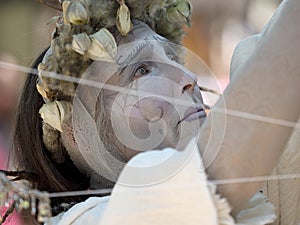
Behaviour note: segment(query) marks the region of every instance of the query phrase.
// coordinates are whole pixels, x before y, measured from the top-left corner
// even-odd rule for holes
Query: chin
[[[174,148],[176,149],[180,139],[179,131],[181,131],[176,127],[172,127],[172,129],[170,128],[167,129],[166,135],[162,142],[158,144],[156,148],[157,150],[161,150],[167,148]]]

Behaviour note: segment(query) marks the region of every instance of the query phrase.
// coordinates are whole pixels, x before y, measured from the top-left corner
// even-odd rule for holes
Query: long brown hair
[[[59,164],[52,160],[50,154],[44,146],[42,136],[42,121],[39,115],[39,110],[44,103],[44,101],[36,89],[36,84],[38,80],[38,75],[30,73],[25,82],[20,98],[15,121],[15,127],[13,139],[13,146],[12,157],[17,170],[23,171],[17,179],[24,179],[30,181],[32,185],[32,187],[43,191],[54,192],[58,192],[78,190],[86,190],[89,186],[89,180],[87,176],[79,172],[72,162],[70,158],[66,156],[66,160],[63,163]],[[51,199],[52,206],[56,206],[63,202],[82,201],[88,197],[67,197],[69,198]],[[47,50],[41,53],[32,66],[33,69],[37,69],[38,64],[41,62]],[[65,148],[62,144],[60,148]]]

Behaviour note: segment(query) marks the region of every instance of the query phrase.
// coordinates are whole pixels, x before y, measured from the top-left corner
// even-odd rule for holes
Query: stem
[[[4,223],[10,214],[13,213],[13,212],[15,208],[15,204],[13,202],[8,209],[3,217],[1,222],[0,225],[4,224]]]
[[[125,4],[125,0],[117,0],[117,2],[121,5]]]

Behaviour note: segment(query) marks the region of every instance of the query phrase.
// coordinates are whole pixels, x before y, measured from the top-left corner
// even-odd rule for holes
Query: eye
[[[138,78],[136,77],[140,77],[146,75],[151,71],[147,65],[143,64],[142,64],[138,66],[135,71],[134,76],[134,77]]]

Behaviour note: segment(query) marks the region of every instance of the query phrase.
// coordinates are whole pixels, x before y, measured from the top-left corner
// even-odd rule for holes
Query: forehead
[[[142,22],[136,20],[134,21],[133,22],[133,28],[129,33],[128,35],[124,36],[118,33],[116,36],[116,40],[119,50],[127,51],[131,51],[135,48],[142,45],[148,44],[152,45],[153,48],[157,48],[156,50],[166,49],[167,51],[170,47],[171,48],[175,51],[178,47],[167,39],[154,32],[149,26]]]
[[[132,31],[126,36],[117,35],[116,39],[118,47],[118,51],[117,64],[119,65],[124,63],[127,64],[134,63],[134,61],[145,61],[149,60],[150,61],[165,62],[169,58],[165,55],[173,55],[177,58],[179,58],[176,50],[176,46],[169,41],[165,38],[161,36],[156,33],[144,23],[137,21],[135,21]]]
[[[125,44],[137,42],[145,40],[145,39],[154,41],[169,42],[165,38],[161,36],[156,33],[149,27],[145,24],[139,21],[134,21],[133,24],[133,28],[128,35],[124,36],[120,35],[117,35],[116,39],[118,46],[124,45]]]

